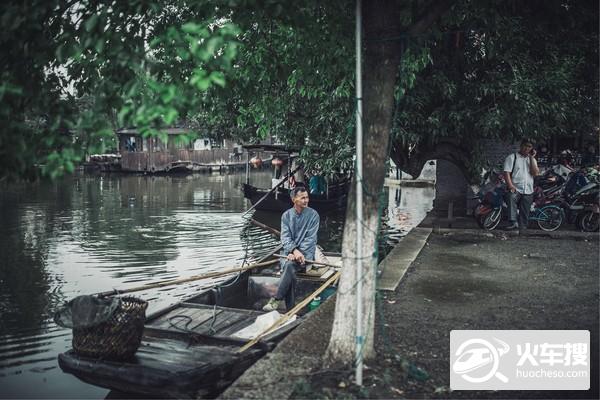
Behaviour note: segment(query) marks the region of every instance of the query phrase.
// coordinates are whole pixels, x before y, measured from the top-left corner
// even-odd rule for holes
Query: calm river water
[[[86,384],[61,371],[57,364],[57,355],[70,348],[71,332],[54,324],[52,315],[57,306],[77,295],[130,287],[238,266],[245,257],[256,258],[278,245],[275,238],[242,218],[242,212],[250,206],[238,188],[245,178],[243,173],[229,174],[199,174],[184,176],[96,175],[78,174],[53,182],[0,186],[0,398],[105,398],[107,390]],[[433,189],[390,189],[386,192],[388,207],[384,214],[387,241],[391,244],[419,222],[432,205]],[[150,290],[137,294],[150,302],[148,313],[175,302],[195,289],[215,285],[215,280]],[[340,251],[344,214],[322,217],[319,242],[327,251]],[[268,172],[253,173],[253,184],[267,187],[271,180]],[[265,223],[278,226],[279,216],[261,213],[254,216]]]

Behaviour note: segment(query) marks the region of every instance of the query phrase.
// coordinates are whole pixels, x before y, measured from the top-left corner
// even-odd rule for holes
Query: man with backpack
[[[535,158],[536,152],[534,148],[534,142],[530,139],[522,139],[519,151],[506,157],[503,170],[508,191],[507,198],[509,217],[509,225],[504,229],[509,230],[519,229],[520,233],[526,230],[528,224],[531,205],[533,201],[534,185],[534,177],[539,174],[539,169]],[[519,211],[517,221],[517,206]]]

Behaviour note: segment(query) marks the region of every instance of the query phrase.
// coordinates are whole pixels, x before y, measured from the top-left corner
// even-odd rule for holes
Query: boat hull
[[[250,200],[257,210],[266,211],[277,212],[281,213],[292,207],[292,202],[288,189],[277,189],[277,193],[273,192],[268,194],[261,202],[261,200],[269,191],[265,189],[261,189],[248,184],[243,184],[244,197]],[[344,189],[338,193],[327,198],[326,197],[312,194],[309,197],[309,206],[321,214],[331,212],[345,210],[347,201],[347,191]]]
[[[126,361],[113,361],[90,358],[78,355],[72,350],[60,354],[58,360],[60,368],[87,383],[124,393],[138,394],[147,397],[170,398],[189,398],[214,397],[241,375],[251,365],[269,351],[304,319],[303,315],[264,337],[254,346],[243,352],[238,350],[249,341],[240,336],[242,331],[255,323],[257,317],[266,314],[262,309],[280,279],[273,270],[263,269],[259,275],[248,270],[214,288],[206,289],[183,301],[148,316],[145,325],[141,344],[134,357]],[[307,297],[333,273],[330,269],[318,276],[311,276],[307,274],[298,274],[297,291],[298,297]]]
[[[188,338],[157,338],[145,335],[140,348],[132,360],[128,362],[112,362],[78,356],[72,350],[59,355],[59,366],[64,372],[71,373],[84,382],[125,393],[135,393],[150,397],[165,398],[195,398],[215,396],[228,386],[250,366],[266,353],[266,349],[257,346],[241,354],[236,353],[238,346],[224,346],[200,344],[191,344]]]

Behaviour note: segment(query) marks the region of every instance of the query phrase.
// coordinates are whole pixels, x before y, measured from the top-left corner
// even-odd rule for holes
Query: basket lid
[[[120,298],[100,298],[90,295],[81,295],[64,304],[54,315],[54,321],[60,326],[68,328],[88,328],[99,324],[108,320],[118,308],[121,302]]]

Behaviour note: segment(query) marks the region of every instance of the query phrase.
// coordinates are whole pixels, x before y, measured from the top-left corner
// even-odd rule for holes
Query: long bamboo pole
[[[250,221],[253,224],[261,228],[266,230],[272,234],[279,237],[280,235],[280,231],[267,225],[260,222],[256,220],[251,218]]]
[[[301,166],[299,166],[293,170],[288,172],[275,187],[271,188],[266,194],[253,205],[242,214],[242,216],[246,215],[248,213],[252,210],[275,190],[280,186],[284,184],[290,175],[294,174],[295,172],[301,168]]]
[[[238,272],[242,272],[251,269],[264,267],[280,262],[276,259],[268,261],[252,264],[245,267],[235,268],[222,271],[217,271],[174,280],[144,285],[128,289],[120,290],[115,289],[110,291],[102,292],[96,294],[100,297],[130,293],[144,290],[189,282],[199,280],[219,277]]]
[[[317,296],[322,292],[330,285],[338,279],[340,275],[340,271],[338,271],[322,285],[315,291],[305,298],[305,299],[290,310],[274,323],[255,338],[250,341],[240,348],[237,352],[241,353],[245,351],[250,348],[257,343],[264,337],[282,325],[290,319],[294,315],[300,310],[308,304],[313,298]]]

